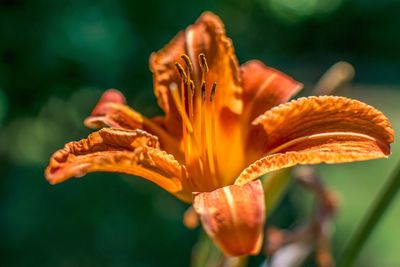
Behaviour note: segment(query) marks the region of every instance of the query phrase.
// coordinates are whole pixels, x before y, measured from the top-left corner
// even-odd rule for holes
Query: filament
[[[175,104],[182,118],[183,123],[185,124],[186,128],[189,132],[193,132],[193,128],[184,109],[184,107],[182,106],[178,90],[178,85],[177,87],[176,83],[171,83],[169,86],[171,94],[173,98]]]

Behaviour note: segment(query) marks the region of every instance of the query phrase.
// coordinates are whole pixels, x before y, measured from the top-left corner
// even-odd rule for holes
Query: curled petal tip
[[[220,24],[223,25],[223,23],[220,17],[214,13],[210,11],[204,11],[197,20],[197,22],[202,21],[206,21],[208,20],[215,21]]]
[[[63,149],[58,151],[53,155],[48,167],[46,168],[45,173],[45,177],[49,184],[53,185],[61,183],[71,177],[75,177],[78,178],[83,177],[86,173],[86,169],[91,165],[88,163],[83,163],[73,167],[68,168],[68,164],[67,159],[63,159],[62,155],[64,155],[66,151]]]
[[[202,193],[195,195],[194,203],[193,207],[199,215],[204,228],[207,233],[216,243],[223,252],[229,256],[238,256],[251,254],[253,255],[258,253],[261,247],[263,234],[263,227],[265,219],[265,208],[263,188],[260,181],[256,180],[243,186],[233,185],[221,188],[211,192]]]
[[[124,96],[121,92],[117,90],[112,88],[105,91],[102,95],[99,102],[103,102],[102,103],[106,102],[110,102],[124,104],[126,103],[126,100]]]
[[[90,128],[98,129],[107,126],[116,128],[135,129],[143,129],[143,116],[127,106],[125,98],[122,93],[115,89],[109,89],[104,92],[92,112],[90,116],[84,120],[84,125]]]

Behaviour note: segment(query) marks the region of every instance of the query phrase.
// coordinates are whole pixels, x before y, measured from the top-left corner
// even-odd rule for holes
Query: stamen
[[[189,99],[189,114],[190,120],[193,120],[194,118],[194,110],[193,105],[194,89],[194,83],[191,79],[189,82],[189,91],[188,95]]]
[[[220,185],[218,178],[219,172],[216,145],[216,119],[215,105],[216,83],[212,84],[211,88],[207,88],[206,75],[209,70],[208,64],[204,53],[198,54],[198,63],[201,69],[200,90],[198,90],[192,77],[194,70],[192,62],[189,56],[185,54],[181,54],[181,58],[184,62],[184,66],[177,62],[175,64],[181,78],[181,92],[179,92],[177,83],[171,83],[169,87],[176,106],[182,118],[184,151],[186,164],[193,172],[207,181],[192,181],[193,185],[200,183],[208,183],[208,190]]]
[[[190,133],[188,136],[187,129],[184,123],[182,123],[182,133],[184,149],[185,161],[187,165],[190,160],[191,143],[190,140]],[[186,88],[188,84],[187,81],[186,83],[183,75],[182,78],[180,89],[180,97],[182,109],[185,114],[186,114],[186,104],[185,99],[187,88]],[[179,68],[180,66],[180,72],[186,74],[183,70],[182,66],[178,63],[177,67]],[[189,77],[186,77],[186,82],[188,78]],[[189,122],[191,123],[190,119],[189,117]]]
[[[182,79],[184,84],[186,84],[188,79],[187,76],[187,75],[184,69],[180,63],[176,62],[175,61],[175,65]]]
[[[202,104],[206,107],[205,110],[205,119],[204,117],[205,123],[205,132],[204,130],[205,138],[206,152],[207,160],[210,176],[212,183],[216,186],[218,186],[218,181],[216,175],[215,153],[214,148],[213,141],[214,133],[213,128],[213,124],[215,119],[213,115],[213,110],[209,108],[213,105],[214,105],[214,101],[209,104]],[[214,89],[215,91],[215,85],[213,85]]]
[[[216,86],[216,82],[214,82],[211,89],[210,98],[210,102],[213,102],[215,96]]]
[[[206,84],[204,80],[201,85],[201,91],[202,103],[206,102],[205,101],[206,93]]]
[[[186,66],[187,66],[188,70],[189,73],[193,73],[193,66],[191,61],[189,57],[190,56],[185,55],[187,54],[182,54],[181,57],[185,62]]]
[[[194,94],[194,88],[195,88],[193,80],[190,80],[189,84],[189,88],[192,94]]]
[[[211,138],[212,133],[209,131],[211,130],[209,125],[210,124],[206,122],[206,133],[205,131],[206,136],[207,156],[209,168],[210,173],[212,177],[214,183],[218,183],[217,179],[216,181],[215,178],[215,167],[214,154],[212,140],[212,136]]]
[[[205,159],[204,164],[203,173],[203,177],[205,178],[210,176],[205,172],[208,170],[207,166],[206,149],[207,145],[206,140],[206,129],[205,104],[204,106],[205,95],[206,85],[204,81],[203,81],[201,85],[201,97],[198,97],[199,102],[201,101],[201,103],[199,103],[199,112],[200,126],[200,130],[201,154],[201,158]]]
[[[182,118],[182,120],[185,125],[187,129],[190,133],[193,132],[193,128],[188,117],[186,112],[181,103],[181,102],[179,94],[178,87],[176,83],[171,83],[169,86],[174,102]]]
[[[207,73],[209,70],[205,55],[204,53],[200,53],[199,56],[199,63],[201,68],[204,73]]]
[[[214,100],[216,88],[216,83],[214,83],[212,87],[211,95],[210,99],[211,103],[211,113],[210,117],[211,123],[211,144],[214,149],[218,148],[217,147],[216,134],[216,125],[215,125],[217,118],[216,114],[216,110],[215,105],[216,105]],[[215,175],[217,176],[219,175],[218,160],[217,151],[215,150],[213,150],[213,157],[215,168]]]

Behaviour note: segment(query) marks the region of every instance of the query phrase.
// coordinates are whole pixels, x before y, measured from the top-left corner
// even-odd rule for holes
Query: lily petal
[[[179,141],[167,133],[162,124],[159,117],[149,119],[134,110],[127,105],[126,104],[125,98],[122,93],[114,89],[110,89],[105,91],[89,117],[85,119],[84,123],[88,128],[98,129],[104,127],[108,127],[132,130],[138,129],[142,129],[157,136],[161,144],[161,147],[168,152],[174,154],[179,159],[183,158],[183,156],[179,146]]]
[[[343,97],[323,96],[302,98],[274,108],[257,118],[252,124],[262,127],[264,131],[264,138],[261,151],[265,156],[249,166],[240,174],[235,183],[241,185],[271,171],[299,164],[336,163],[366,160],[385,157],[390,154],[390,145],[393,141],[394,132],[387,118],[378,110],[359,101]]]
[[[200,93],[201,77],[201,71],[198,61],[198,55],[203,52],[207,59],[209,71],[206,76],[207,92],[208,99],[213,82],[217,82],[217,89],[215,93],[216,111],[226,108],[236,114],[240,114],[242,110],[241,91],[239,69],[232,44],[231,40],[226,37],[223,23],[217,16],[210,12],[204,12],[194,24],[190,26],[184,31],[180,32],[174,37],[170,43],[161,50],[151,55],[150,60],[150,68],[153,74],[154,87],[154,91],[160,106],[165,111],[165,126],[171,133],[181,135],[181,117],[175,105],[169,88],[172,83],[181,84],[181,79],[175,67],[175,62],[182,62],[181,55],[187,54],[193,63],[194,73],[194,83]]]
[[[236,114],[241,114],[243,106],[241,98],[242,92],[239,67],[237,59],[235,55],[232,41],[225,34],[225,30],[224,25],[220,18],[211,12],[204,12],[199,18],[194,25],[189,26],[185,31],[186,49],[190,58],[195,62],[199,53],[204,53],[207,59],[209,70],[206,77],[207,88],[211,88],[213,83],[217,82],[217,89],[215,93],[216,109],[218,111],[226,108]],[[198,83],[200,86],[200,68],[195,65],[195,70],[198,76]]]
[[[280,104],[285,103],[303,88],[303,84],[296,81],[287,75],[273,68],[264,65],[261,61],[255,60],[251,60],[241,66],[244,108],[247,120],[252,122],[252,120],[266,111]]]
[[[111,127],[117,128],[132,129],[143,129],[143,116],[137,112],[133,110],[127,106],[125,98],[122,93],[114,89],[110,89],[105,91],[94,109],[89,117],[85,119],[84,123],[88,128],[98,129],[106,126]]]
[[[140,176],[153,182],[168,191],[174,193],[180,192],[183,188],[183,181],[187,175],[185,168],[176,161],[173,156],[159,149],[158,138],[142,130],[131,131],[120,129],[104,128],[89,135],[87,139],[83,139],[79,141],[67,143],[63,148],[54,153],[45,172],[47,180],[52,184],[56,184],[64,181],[72,177],[80,177],[91,172],[117,172]]]
[[[149,63],[150,69],[153,74],[154,93],[157,99],[158,104],[165,114],[165,119],[164,123],[167,130],[175,135],[181,135],[181,126],[182,120],[178,110],[174,103],[169,87],[173,83],[180,84],[180,77],[175,68],[174,64],[179,60],[181,55],[185,52],[184,48],[185,44],[184,32],[179,32],[165,47],[156,53],[151,54]]]
[[[199,215],[204,228],[207,233],[216,243],[225,254],[231,256],[237,256],[249,254],[256,254],[260,251],[263,234],[263,227],[265,220],[265,213],[264,192],[260,181],[254,181],[242,186],[233,185],[224,187],[211,192],[199,193],[195,196],[193,207]]]

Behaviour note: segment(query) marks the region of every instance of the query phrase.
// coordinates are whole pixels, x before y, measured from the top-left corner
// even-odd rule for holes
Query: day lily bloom
[[[68,143],[61,149],[54,153],[46,170],[47,180],[54,185],[72,177],[80,177],[91,172],[118,172],[142,177],[153,182],[185,202],[193,204],[194,211],[198,214],[206,232],[226,255],[235,256],[258,253],[261,246],[265,214],[264,193],[259,177],[267,173],[299,164],[339,163],[387,157],[390,153],[390,144],[393,140],[393,131],[389,121],[380,111],[359,101],[343,97],[327,96],[301,98],[284,104],[302,88],[302,84],[283,73],[254,60],[250,61],[239,67],[231,41],[225,34],[223,23],[216,15],[206,12],[192,25],[177,34],[171,42],[150,57],[150,66],[154,81],[154,91],[160,107],[165,113],[164,117],[147,118],[127,105],[124,97],[119,91],[112,89],[105,92],[91,114],[85,121],[86,126],[101,129],[82,140]]]

